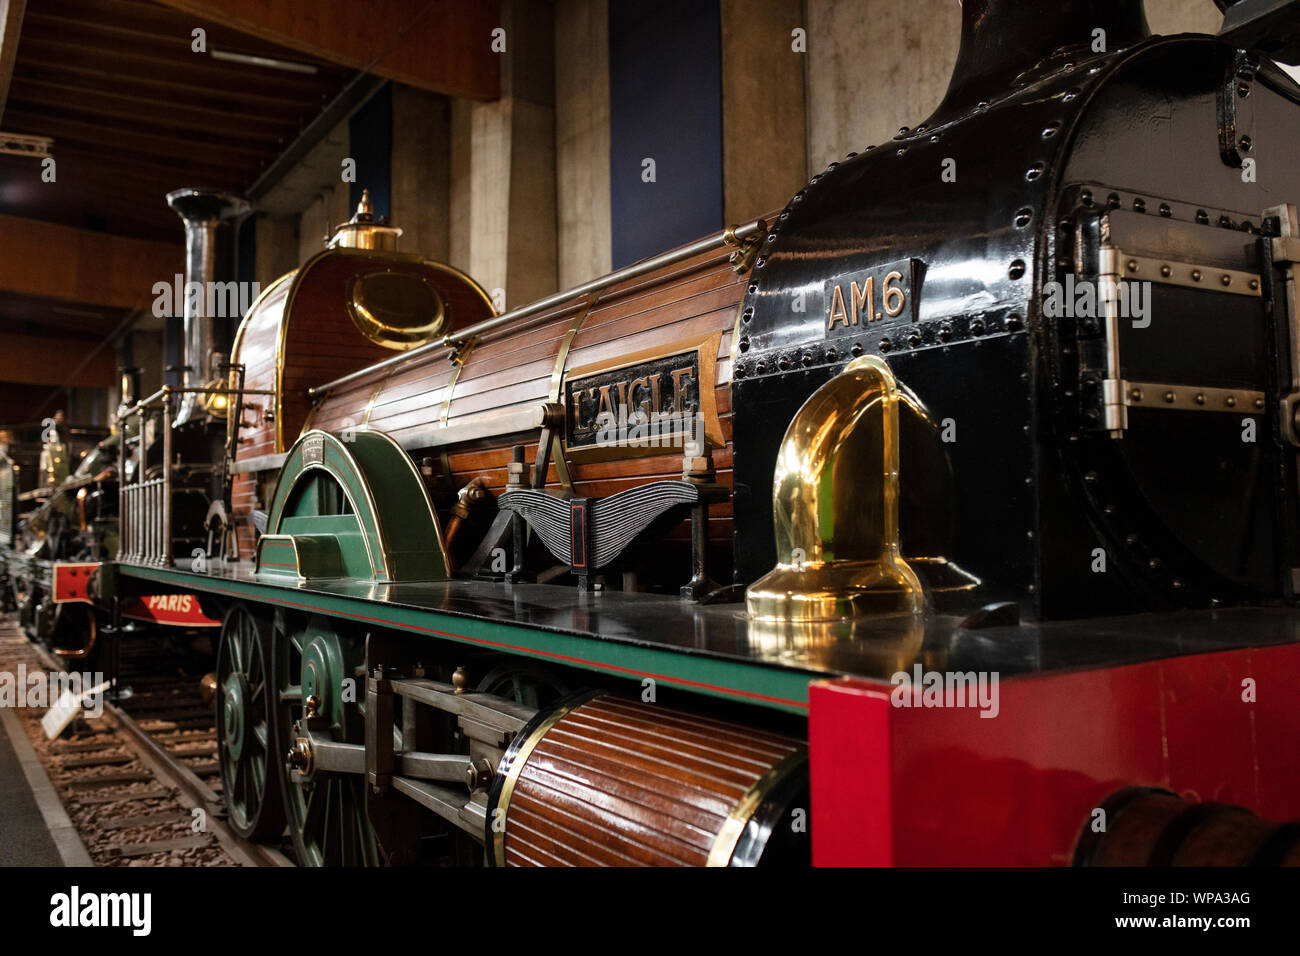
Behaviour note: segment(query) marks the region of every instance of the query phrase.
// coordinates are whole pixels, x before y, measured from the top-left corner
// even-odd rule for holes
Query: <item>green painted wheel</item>
[[[267,624],[258,621],[245,604],[236,604],[224,616],[217,656],[216,725],[223,794],[230,825],[242,838],[263,839],[277,836],[284,830],[284,816],[279,775],[268,766],[271,738],[268,717]]]
[[[364,744],[364,719],[356,701],[364,697],[364,643],[335,633],[327,620],[313,616],[304,627],[289,629],[279,616],[273,634],[279,756],[275,763],[283,783],[285,810],[298,861],[303,866],[374,866],[383,862],[366,809],[366,787],[364,775],[321,771],[302,761],[290,768],[287,755],[296,747],[307,700],[314,697],[313,737],[327,736],[338,743]]]
[[[513,660],[502,663],[493,669],[480,680],[475,691],[502,697],[518,705],[540,709],[570,694],[572,690],[559,674],[544,666],[530,661]]]

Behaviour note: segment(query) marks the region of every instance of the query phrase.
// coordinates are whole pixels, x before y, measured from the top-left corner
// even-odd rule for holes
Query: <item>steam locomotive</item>
[[[399,232],[363,204],[321,253],[265,290],[236,331],[228,357],[200,372],[216,333],[187,307],[187,380],[123,411],[119,547],[86,600],[120,636],[123,618],[159,595],[195,595],[205,624],[220,627],[215,678],[224,798],[233,828],[257,838],[289,831],[302,864],[1169,864],[1297,863],[1300,786],[1292,690],[1300,680],[1298,485],[1300,330],[1294,275],[1300,247],[1300,87],[1272,61],[1300,61],[1300,4],[1226,2],[1221,36],[1151,37],[1141,2],[966,0],[959,62],[935,115],[820,172],[779,211],[501,315],[470,276],[395,248]],[[215,277],[213,247],[243,209],[232,197],[190,190],[190,272]]]

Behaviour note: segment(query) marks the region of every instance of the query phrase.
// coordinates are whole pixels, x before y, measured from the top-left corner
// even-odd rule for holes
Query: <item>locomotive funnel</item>
[[[1051,3],[1027,3],[1022,0],[963,0],[961,44],[949,89],[929,125],[954,118],[983,102],[991,102],[1010,92],[1014,79],[1060,51],[1070,49],[1108,51],[1130,45],[1151,35],[1142,0],[1057,0]]]
[[[168,205],[183,219],[186,236],[186,267],[184,305],[184,323],[181,388],[200,388],[214,376],[210,366],[212,354],[219,344],[214,315],[208,314],[207,305],[216,283],[234,283],[237,277],[236,249],[238,224],[252,211],[249,203],[240,197],[214,190],[188,188],[167,194]],[[180,426],[202,414],[201,395],[184,391],[174,424]],[[200,294],[192,294],[196,284]]]

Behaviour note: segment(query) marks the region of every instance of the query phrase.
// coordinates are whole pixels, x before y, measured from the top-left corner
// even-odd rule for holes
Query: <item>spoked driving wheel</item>
[[[531,661],[510,660],[490,670],[477,684],[476,691],[502,697],[522,706],[541,709],[570,694],[572,689],[562,676],[549,668]]]
[[[246,839],[263,839],[276,836],[284,830],[284,818],[280,776],[268,762],[271,744],[268,719],[269,673],[266,665],[269,639],[267,624],[258,621],[246,605],[235,604],[226,615],[222,627],[217,656],[216,723],[223,796],[232,829]]]
[[[279,616],[274,631],[276,701],[280,754],[276,764],[283,779],[286,813],[299,863],[306,866],[368,866],[381,864],[380,851],[366,811],[365,774],[326,769],[331,762],[322,755],[318,761],[313,745],[321,742],[364,745],[364,720],[356,702],[364,693],[364,642],[336,633],[324,618],[311,618],[304,627],[290,629]]]

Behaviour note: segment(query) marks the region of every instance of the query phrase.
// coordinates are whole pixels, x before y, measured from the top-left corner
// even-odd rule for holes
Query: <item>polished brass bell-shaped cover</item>
[[[839,621],[870,615],[917,615],[923,608],[923,588],[916,574],[901,555],[899,517],[899,430],[900,400],[896,381],[886,362],[873,355],[851,361],[845,370],[813,393],[795,416],[785,434],[778,457],[773,492],[778,565],[746,590],[748,614],[758,621],[791,623]]]

